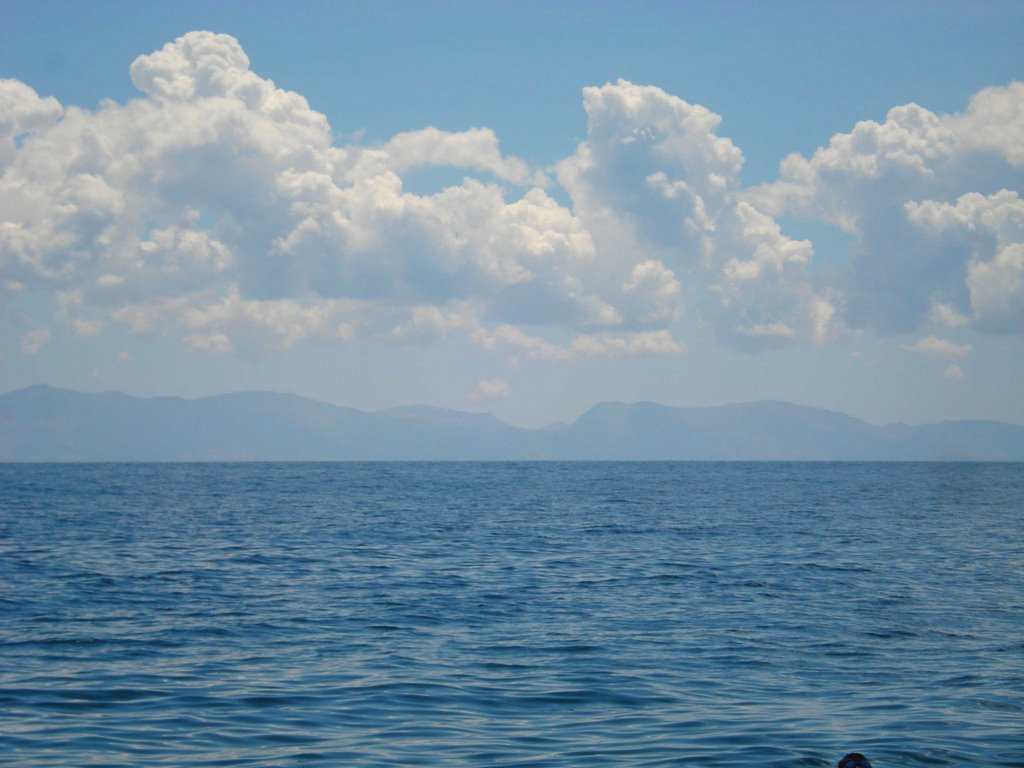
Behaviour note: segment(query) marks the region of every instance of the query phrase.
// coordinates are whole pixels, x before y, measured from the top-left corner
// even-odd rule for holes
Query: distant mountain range
[[[250,460],[951,460],[1024,461],[1024,427],[991,421],[951,421],[921,426],[898,424],[878,427],[836,412],[773,401],[699,408],[679,408],[647,403],[599,403],[571,424],[537,429],[514,428],[491,415],[415,406],[368,412],[331,405],[291,394],[243,392],[190,400],[173,397],[140,399],[117,392],[91,394],[38,385],[0,395],[0,461],[205,461]]]

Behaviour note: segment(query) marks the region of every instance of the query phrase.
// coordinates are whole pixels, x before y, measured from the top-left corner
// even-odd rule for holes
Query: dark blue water
[[[0,465],[0,763],[7,765],[658,766],[826,766],[855,748],[883,766],[1024,766],[1024,464],[723,464],[713,463],[343,464]]]

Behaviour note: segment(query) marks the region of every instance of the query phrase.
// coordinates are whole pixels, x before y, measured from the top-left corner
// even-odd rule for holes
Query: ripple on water
[[[1024,766],[1024,643],[1024,465],[482,463],[453,464],[0,465],[0,764],[16,766],[114,765],[619,766],[830,766],[850,748],[869,754],[877,766]]]

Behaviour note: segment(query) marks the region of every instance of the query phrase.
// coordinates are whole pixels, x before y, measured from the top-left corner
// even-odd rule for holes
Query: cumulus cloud
[[[63,109],[57,100],[51,97],[42,98],[28,85],[12,79],[0,79],[0,173],[15,159],[18,142],[30,134],[52,126],[62,115]]]
[[[809,158],[794,154],[781,163],[781,180],[747,192],[746,197],[771,215],[786,214],[829,222],[855,237],[847,280],[836,287],[845,295],[845,320],[855,326],[872,328],[886,334],[910,332],[929,322],[951,327],[968,324],[984,331],[1020,333],[1024,328],[1024,284],[1019,249],[1024,241],[1024,206],[1016,190],[1024,179],[1024,82],[975,93],[964,112],[942,116],[913,103],[891,109],[882,123],[868,120],[858,123],[850,133],[837,135]]]
[[[469,395],[469,399],[474,402],[478,402],[506,397],[510,394],[511,390],[507,382],[501,379],[482,379],[476,386]]]
[[[504,324],[492,330],[478,327],[471,338],[482,348],[489,351],[508,349],[523,352],[531,359],[545,361],[567,361],[576,362],[599,358],[617,358],[633,356],[676,355],[686,352],[685,345],[675,340],[667,330],[626,333],[617,335],[606,333],[577,335],[569,344],[558,344],[530,334],[515,326]]]
[[[681,286],[674,273],[659,260],[651,259],[634,265],[626,283],[621,286],[627,303],[635,303],[633,313],[641,323],[651,323],[670,322],[678,318],[683,310],[681,299]]]
[[[739,177],[744,155],[728,138],[717,135],[722,118],[703,106],[691,104],[660,89],[622,81],[584,90],[584,104],[588,117],[588,138],[558,168],[558,179],[572,197],[574,212],[595,236],[596,250],[611,264],[642,253],[647,267],[627,261],[633,271],[624,286],[631,289],[643,279],[651,282],[651,311],[638,317],[649,322],[678,316],[682,309],[676,274],[688,274],[708,291],[702,307],[723,341],[748,348],[799,340],[824,341],[839,329],[834,311],[823,311],[832,299],[812,284],[807,268],[814,254],[811,242],[787,237],[773,218],[742,197]]]
[[[988,329],[1019,333],[1024,326],[1024,243],[1014,243],[998,250],[990,260],[974,260],[969,264],[967,281],[971,301],[979,326]]]
[[[944,370],[942,376],[945,380],[956,381],[962,380],[965,378],[965,374],[958,364],[954,363],[950,363]]]
[[[456,133],[442,131],[432,126],[419,130],[400,133],[380,147],[349,148],[348,175],[353,178],[366,178],[380,175],[388,171],[399,174],[412,168],[427,166],[452,166],[488,172],[498,178],[520,185],[530,184],[545,185],[548,181],[542,172],[530,170],[529,166],[518,158],[503,156],[500,151],[498,138],[490,128],[475,128]]]
[[[967,301],[961,300],[964,311],[977,326],[985,330],[1019,332],[1024,328],[1024,202],[1016,191],[1005,190],[986,196],[976,193],[963,194],[953,204],[927,200],[919,203],[909,202],[905,205],[906,215],[930,240],[958,253],[966,271]],[[954,307],[939,310],[943,320],[949,316],[969,320]]]
[[[934,358],[941,358],[964,357],[970,354],[972,350],[971,345],[959,345],[949,340],[937,338],[933,335],[922,339],[911,345],[904,345],[903,349]]]
[[[402,133],[379,145],[334,146],[328,121],[302,98],[253,73],[243,49],[229,36],[196,31],[134,61],[129,72],[142,97],[122,105],[107,101],[96,111],[62,107],[14,81],[5,81],[0,102],[0,135],[6,137],[0,191],[0,263],[7,288],[60,291],[76,298],[61,307],[58,318],[77,334],[98,334],[111,322],[141,333],[174,329],[187,349],[213,354],[281,348],[309,339],[350,342],[368,338],[409,343],[428,341],[450,331],[513,324],[588,335],[590,329],[664,327],[680,313],[680,284],[670,269],[652,259],[626,256],[603,258],[582,218],[545,193],[546,175],[501,152],[496,134],[486,127],[451,133],[430,127]],[[405,190],[402,174],[419,166],[451,166],[481,175],[427,196]]]
[[[742,152],[728,139],[717,135],[721,117],[702,106],[691,104],[654,86],[640,86],[621,79],[617,83],[583,89],[583,102],[588,120],[588,135],[573,155],[558,166],[558,179],[573,198],[574,208],[591,229],[604,232],[615,241],[643,245],[655,254],[661,252],[674,260],[698,264],[706,246],[704,239],[714,228],[714,216],[736,184],[743,161]]]
[[[550,361],[681,353],[686,346],[672,334],[684,310],[695,311],[723,342],[752,350],[787,344],[828,342],[850,328],[873,327],[885,333],[910,332],[924,323],[1015,334],[1024,326],[1024,242],[1019,184],[1024,173],[1024,84],[976,93],[963,113],[939,116],[915,104],[894,108],[882,123],[864,121],[809,157],[787,157],[778,182],[749,190],[739,183],[744,154],[721,130],[721,116],[660,89],[623,80],[583,90],[587,137],[548,174],[502,152],[497,135],[485,126],[453,132],[428,127],[402,132],[381,143],[336,145],[329,122],[302,97],[253,72],[242,46],[231,36],[194,31],[131,63],[130,75],[141,96],[124,104],[105,102],[95,111],[63,106],[15,80],[0,80],[0,299],[25,292],[49,292],[57,305],[54,320],[77,336],[99,335],[121,325],[136,333],[172,333],[196,353],[257,355],[305,342],[425,344],[456,333],[475,345]],[[815,267],[815,245],[785,233],[780,215],[810,217],[831,223],[856,237],[847,278],[829,283]],[[410,193],[404,176],[426,166],[460,169],[465,178],[432,194]]]
[[[51,332],[47,327],[26,332],[21,339],[21,347],[24,354],[29,355],[35,355],[51,340]]]
[[[933,324],[949,328],[953,328],[966,325],[970,320],[949,304],[939,303],[933,303],[930,309],[929,315],[929,319]]]
[[[194,351],[205,353],[211,355],[217,355],[226,354],[234,351],[234,346],[230,338],[226,335],[221,333],[206,334],[191,334],[184,337],[183,342],[186,347]]]

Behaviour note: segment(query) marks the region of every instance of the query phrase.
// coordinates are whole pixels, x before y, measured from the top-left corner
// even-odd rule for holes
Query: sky
[[[83,390],[194,397],[241,390],[287,391],[368,411],[414,403],[491,413],[522,427],[572,420],[599,401],[652,401],[686,407],[772,399],[842,411],[876,424],[984,417],[1024,425],[1024,4],[1013,2],[567,2],[25,3],[3,0],[0,11],[0,393],[37,383]]]

